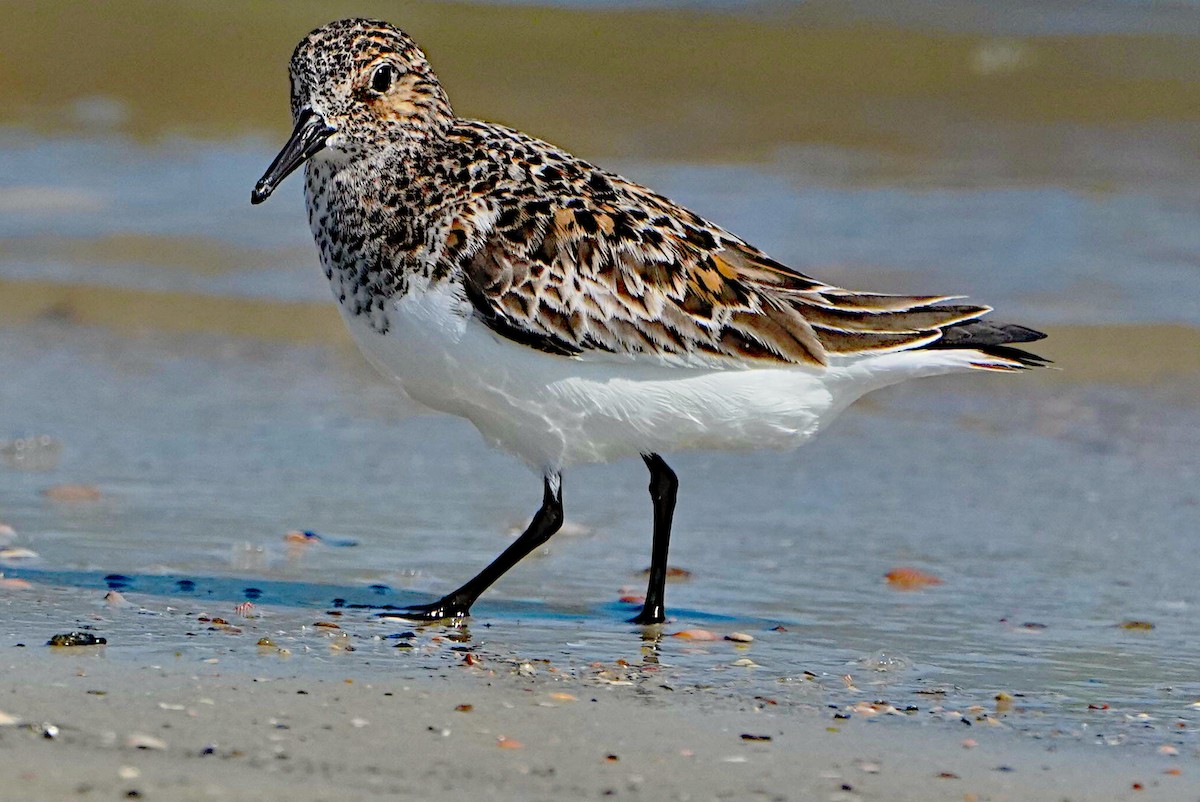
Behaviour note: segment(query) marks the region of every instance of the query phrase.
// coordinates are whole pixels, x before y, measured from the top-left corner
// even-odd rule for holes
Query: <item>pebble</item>
[[[69,647],[103,645],[107,643],[106,638],[96,636],[86,632],[72,632],[54,635],[47,643],[48,646],[57,647]]]
[[[733,632],[725,635],[725,640],[726,640],[738,643],[749,643],[754,641],[754,637],[748,634],[740,632]]]

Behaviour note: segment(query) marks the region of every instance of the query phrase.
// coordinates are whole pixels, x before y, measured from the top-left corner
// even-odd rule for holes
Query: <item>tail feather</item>
[[[943,329],[941,338],[923,347],[927,349],[975,350],[996,362],[979,363],[978,367],[1005,370],[1041,367],[1050,364],[1051,360],[1025,350],[1014,347],[1010,344],[1037,341],[1046,338],[1046,333],[1015,324],[996,323],[982,320],[971,320],[955,324]]]

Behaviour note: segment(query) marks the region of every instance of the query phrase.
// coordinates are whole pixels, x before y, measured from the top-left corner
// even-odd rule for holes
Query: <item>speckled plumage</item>
[[[514,452],[547,476],[547,494],[565,465],[643,454],[658,478],[670,472],[655,452],[685,448],[747,448],[800,445],[864,392],[910,378],[972,368],[1015,370],[1045,362],[1009,344],[1041,338],[1029,328],[979,321],[990,309],[939,296],[901,296],[854,292],[834,287],[780,264],[747,242],[662,196],[541,141],[501,125],[458,118],[420,48],[391,24],[370,20],[343,20],[314,31],[297,46],[290,63],[294,135],[254,192],[255,203],[265,199],[286,174],[303,162],[310,223],[325,272],[352,333],[370,360],[419,401],[471,420],[490,442]]]
[[[311,160],[306,171],[310,217],[325,268],[340,302],[354,315],[367,314],[378,331],[389,328],[385,301],[405,292],[414,276],[455,283],[481,318],[500,333],[554,353],[571,356],[595,350],[628,355],[647,354],[720,363],[707,357],[825,365],[830,354],[852,354],[917,347],[936,340],[944,327],[984,315],[987,307],[941,304],[947,297],[904,297],[850,292],[832,287],[779,264],[748,243],[663,197],[548,144],[503,126],[455,117],[423,54],[407,36],[380,22],[344,21],[316,31],[303,41],[292,58],[294,115],[307,102],[328,118],[345,115],[343,156]],[[331,77],[365,75],[382,59],[394,59],[407,69],[402,101],[389,105],[360,85]]]

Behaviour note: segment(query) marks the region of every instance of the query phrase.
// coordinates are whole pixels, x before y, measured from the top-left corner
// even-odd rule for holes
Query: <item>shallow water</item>
[[[675,197],[798,267],[845,286],[900,292],[964,292],[998,307],[998,314],[1036,326],[1144,326],[1149,346],[1120,357],[1154,371],[1117,372],[1117,354],[1077,344],[1058,357],[1062,374],[944,378],[882,392],[852,409],[826,436],[795,454],[671,455],[682,482],[672,561],[694,575],[667,588],[675,620],[656,644],[622,621],[635,610],[616,599],[642,590],[651,521],[643,468],[634,462],[575,470],[565,478],[568,528],[479,602],[469,635],[478,648],[583,672],[593,661],[655,665],[673,688],[815,706],[884,699],[901,709],[996,712],[996,693],[1015,695],[1001,723],[1035,734],[1194,747],[1200,685],[1194,571],[1200,443],[1195,364],[1179,352],[1178,339],[1200,325],[1200,210],[1191,123],[1184,112],[1166,122],[1104,127],[1049,120],[930,124],[935,142],[917,154],[850,141],[774,141],[747,164],[665,161],[646,155],[670,149],[671,131],[613,148],[604,163]],[[539,501],[539,480],[454,419],[417,416],[348,349],[314,259],[295,182],[262,207],[248,207],[248,190],[278,145],[268,133],[200,140],[166,130],[147,140],[115,128],[38,135],[18,120],[0,138],[0,440],[47,434],[63,446],[48,471],[0,461],[0,517],[38,557],[4,563],[4,576],[32,581],[41,600],[3,632],[73,623],[80,599],[93,600],[113,658],[146,659],[177,653],[266,664],[249,635],[218,641],[189,637],[198,610],[228,617],[248,597],[268,614],[256,631],[314,646],[323,638],[298,628],[339,605],[361,670],[395,671],[418,659],[379,637],[408,629],[361,607],[423,601],[471,575],[507,544]],[[939,576],[943,584],[907,594],[889,588],[883,574],[909,565]],[[693,627],[754,635],[749,647],[684,641],[668,634]],[[41,492],[62,482],[97,485],[103,498],[86,503],[51,502]],[[345,668],[317,648],[287,665],[295,672]],[[124,591],[135,608],[101,608],[106,588]],[[318,531],[324,544],[286,544],[289,529]],[[94,124],[107,106],[84,105]]]

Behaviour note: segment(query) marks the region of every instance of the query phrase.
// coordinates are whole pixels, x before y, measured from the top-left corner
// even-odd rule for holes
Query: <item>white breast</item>
[[[829,368],[673,367],[648,358],[579,359],[548,354],[500,337],[470,315],[466,304],[445,282],[424,291],[411,292],[392,304],[388,334],[380,335],[359,318],[346,316],[347,324],[366,356],[381,372],[397,381],[412,398],[434,409],[468,418],[490,443],[514,453],[539,470],[559,470],[573,463],[608,461],[638,454],[696,448],[739,449],[794,447],[809,439],[861,394],[907,378],[970,368],[963,351],[914,351],[848,360]]]

